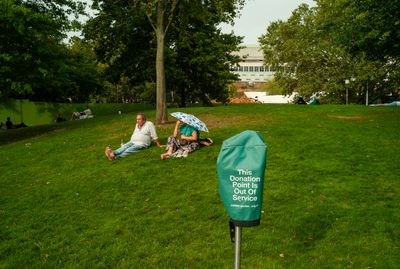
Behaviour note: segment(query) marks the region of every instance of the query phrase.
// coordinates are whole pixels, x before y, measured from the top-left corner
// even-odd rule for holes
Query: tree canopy
[[[368,92],[370,99],[383,98],[388,95],[399,95],[399,41],[400,36],[399,27],[400,21],[398,1],[392,0],[383,2],[370,0],[355,1],[345,0],[317,0],[317,6],[312,8],[306,5],[299,6],[287,21],[278,21],[271,24],[260,40],[264,53],[266,63],[277,67],[276,80],[285,90],[287,94],[297,91],[300,95],[309,96],[318,93],[323,94],[331,102],[345,103],[347,88],[349,100],[355,103],[363,103]]]
[[[96,62],[82,59],[89,55],[79,51],[74,51],[63,42],[67,31],[73,30],[79,27],[77,16],[84,13],[84,6],[81,1],[63,0],[37,1],[11,0],[2,0],[0,4],[0,98],[12,97],[23,98],[30,98],[36,100],[62,101],[75,96],[79,96],[78,100],[87,99],[89,92],[99,84],[95,72],[86,79],[81,75],[95,69]]]
[[[206,103],[212,98],[222,98],[226,93],[227,84],[237,78],[230,72],[233,65],[239,60],[230,53],[238,49],[241,39],[231,34],[223,34],[217,26],[222,22],[231,22],[244,1],[233,0],[203,1],[127,1],[95,0],[92,7],[100,12],[88,22],[84,30],[85,38],[93,43],[99,60],[107,66],[106,70],[107,78],[116,83],[127,79],[129,86],[138,90],[132,92],[138,97],[143,89],[148,89],[148,85],[154,85],[158,80],[156,97],[163,95],[162,100],[165,104],[167,96],[176,97],[183,106],[189,101],[202,101]],[[165,112],[157,119],[158,123],[165,121]],[[161,8],[164,20],[160,20],[158,12]],[[159,24],[164,25],[158,30]],[[167,77],[162,78],[163,72]],[[162,111],[167,108],[163,105]],[[161,60],[163,67],[159,66]],[[164,68],[164,59],[166,63]]]

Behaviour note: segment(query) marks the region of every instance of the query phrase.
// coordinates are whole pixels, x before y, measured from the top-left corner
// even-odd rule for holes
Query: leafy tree
[[[225,86],[228,82],[235,78],[229,71],[231,67],[229,63],[233,64],[238,59],[230,55],[231,51],[237,49],[240,39],[231,35],[223,35],[217,27],[222,20],[228,22],[232,20],[243,1],[229,0],[207,1],[127,1],[95,0],[92,6],[100,12],[87,23],[84,32],[87,39],[92,40],[99,59],[107,65],[107,78],[115,83],[119,83],[122,77],[127,77],[137,97],[152,97],[151,86],[156,81],[157,117],[156,122],[161,123],[167,121],[166,106],[166,99],[167,93],[166,86],[180,97],[181,104],[185,105],[187,100],[200,99],[205,102],[218,95],[221,91],[226,91]],[[139,94],[139,90],[146,90],[146,95]],[[168,81],[165,80],[165,72],[168,76]],[[168,61],[168,65],[164,66],[164,61]]]
[[[168,118],[166,100],[166,90],[165,67],[165,47],[166,35],[174,17],[174,12],[180,0],[135,0],[136,4],[143,9],[153,29],[156,36],[156,43],[157,47],[156,58],[156,121],[157,124],[168,122]]]
[[[3,0],[0,4],[0,92],[1,98],[14,97],[27,97],[37,100],[61,101],[66,98],[65,90],[73,88],[82,90],[92,86],[95,82],[90,85],[84,79],[76,80],[79,71],[73,72],[78,68],[82,75],[82,61],[72,62],[78,60],[63,42],[66,31],[72,30],[79,26],[76,20],[70,21],[69,16],[82,14],[84,6],[82,2],[69,0],[33,1]]]
[[[374,99],[395,92],[398,87],[398,73],[399,61],[392,47],[379,53],[373,52],[369,48],[371,40],[367,41],[366,37],[357,33],[361,28],[365,28],[364,34],[368,35],[373,27],[368,21],[362,20],[365,25],[360,26],[358,20],[365,15],[364,10],[353,3],[355,1],[341,0],[330,1],[324,0],[319,0],[316,8],[310,8],[306,5],[300,5],[286,22],[280,21],[271,24],[267,30],[267,34],[263,35],[260,39],[267,63],[278,66],[275,78],[277,82],[285,88],[286,93],[298,92],[302,95],[309,96],[318,93],[324,93],[325,97],[332,102],[344,103],[346,99],[346,89],[350,101],[359,103],[364,100],[367,90]],[[368,10],[375,18],[377,10]],[[392,27],[393,32],[397,30]],[[386,46],[390,46],[385,41]],[[353,22],[352,18],[356,18]]]
[[[335,55],[321,48],[324,44],[317,39],[316,32],[313,28],[314,26],[314,17],[315,10],[311,9],[306,5],[301,5],[298,9],[294,11],[287,22],[280,21],[274,22],[267,28],[267,34],[262,36],[260,40],[263,50],[266,63],[272,66],[276,70],[275,77],[275,81],[285,89],[285,94],[290,94],[294,91],[297,91],[304,95],[310,95],[321,88],[325,80],[325,75],[321,77],[320,74],[315,74],[315,66],[319,66],[327,62],[327,58]]]
[[[75,102],[84,102],[88,100],[91,95],[101,94],[102,90],[101,78],[100,76],[102,72],[101,68],[96,61],[96,55],[92,49],[92,45],[79,38],[74,37],[67,51],[66,68],[63,73],[72,83],[71,87],[65,88],[62,95]]]
[[[166,35],[171,24],[176,21],[178,17],[183,18],[188,14],[193,16],[198,10],[199,12],[198,19],[205,14],[210,15],[216,14],[212,16],[206,21],[206,17],[203,17],[203,25],[216,25],[223,21],[226,21],[232,19],[238,5],[244,4],[242,0],[225,0],[203,1],[173,0],[136,0],[135,2],[144,9],[147,17],[155,33],[157,42],[156,66],[157,102],[156,123],[163,123],[168,121],[166,101],[165,59],[165,51],[167,42]],[[181,11],[178,15],[175,12],[180,3],[181,5]],[[212,12],[203,12],[207,9],[212,10]],[[221,85],[211,85],[217,87]],[[202,78],[207,79],[207,77]]]
[[[361,102],[365,97],[367,90],[373,99],[378,99],[384,100],[387,95],[399,96],[399,72],[400,62],[399,45],[400,31],[398,26],[400,23],[400,2],[396,0],[382,1],[363,0],[357,1],[336,1],[318,0],[318,12],[316,17],[318,28],[322,36],[328,36],[332,46],[341,47],[349,56],[349,64],[347,65],[346,74],[347,78],[352,78],[349,86],[355,102]]]
[[[155,82],[155,61],[154,36],[152,33],[152,29],[146,18],[145,14],[128,0],[112,1],[114,0],[98,1],[93,1],[93,8],[99,11],[97,15],[89,20],[86,24],[83,31],[86,40],[90,40],[98,61],[104,64],[104,78],[107,82],[107,97],[110,101],[117,102],[121,102],[122,100],[141,101],[141,91],[145,89],[150,90],[147,83]]]
[[[237,50],[242,38],[229,34],[222,34],[217,26],[223,17],[218,10],[219,6],[209,5],[203,5],[199,2],[181,2],[178,12],[178,14],[185,12],[185,16],[181,16],[177,17],[173,25],[170,35],[171,44],[168,57],[169,65],[167,72],[169,78],[168,88],[176,93],[176,95],[180,100],[180,105],[185,107],[187,102],[201,102],[204,104],[209,104],[211,99],[219,99],[225,102],[228,97],[228,85],[235,80],[237,80],[237,76],[231,72],[233,66],[239,62],[239,57],[232,55],[232,52]],[[187,5],[191,5],[191,10]]]
[[[384,60],[388,57],[396,57],[400,56],[400,2],[397,0],[378,1],[374,0],[367,0],[349,1],[351,0],[340,1],[318,0],[318,10],[317,19],[321,24],[321,29],[333,35],[332,41],[345,47],[352,55],[362,53],[369,59],[379,59]]]

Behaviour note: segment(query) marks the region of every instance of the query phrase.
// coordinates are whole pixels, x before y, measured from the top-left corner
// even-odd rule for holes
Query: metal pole
[[[367,86],[366,89],[367,87],[366,92],[366,106],[368,106],[369,100],[368,101],[369,97],[368,86],[368,80],[367,82]]]
[[[242,227],[236,226],[235,227],[235,260],[234,269],[240,269],[240,262],[241,244],[241,231]]]

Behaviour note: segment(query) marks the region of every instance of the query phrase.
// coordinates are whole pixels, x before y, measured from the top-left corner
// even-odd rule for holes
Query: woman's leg
[[[166,153],[161,154],[161,159],[163,160],[170,157],[175,150],[177,146],[178,143],[175,137],[171,136],[169,136],[167,141],[166,148]]]

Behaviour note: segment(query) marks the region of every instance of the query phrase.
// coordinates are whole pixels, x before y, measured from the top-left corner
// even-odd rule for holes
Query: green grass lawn
[[[16,124],[23,122],[30,127],[34,126],[43,125],[54,123],[58,114],[69,120],[72,116],[72,112],[81,111],[85,109],[87,104],[73,103],[57,103],[37,102],[26,100],[19,100],[11,99],[9,100],[0,102],[0,121],[5,122],[7,117],[10,117],[12,122]],[[150,109],[153,107],[148,104],[121,104],[123,103],[114,104],[90,103],[89,106],[95,116],[102,116],[112,114],[116,114],[120,111],[123,113],[129,113],[137,110],[138,108],[143,109]]]
[[[105,145],[115,147],[128,140],[133,130],[135,114],[100,116],[93,119],[0,132],[0,187],[0,268],[233,268],[234,249],[229,236],[228,216],[219,198],[216,163],[222,141],[244,130],[257,130],[265,139],[268,149],[267,167],[265,177],[263,211],[260,226],[242,229],[242,268],[400,268],[400,182],[400,110],[395,107],[265,105],[230,105],[204,108],[170,109],[195,114],[208,124],[214,145],[198,150],[185,159],[160,160],[161,148],[153,147],[114,162],[108,161],[104,154]],[[162,143],[172,133],[173,123],[157,128]],[[155,111],[145,111],[154,122]]]

